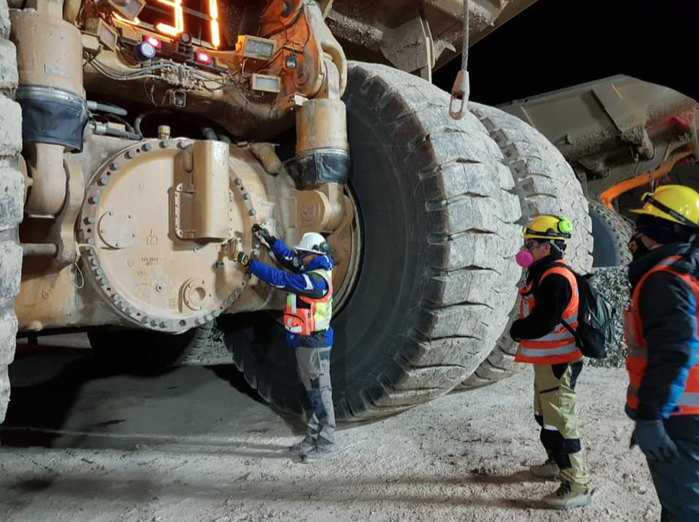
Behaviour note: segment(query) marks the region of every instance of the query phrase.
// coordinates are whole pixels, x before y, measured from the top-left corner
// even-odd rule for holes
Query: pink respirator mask
[[[523,250],[517,253],[515,260],[517,264],[521,267],[526,268],[530,267],[534,262],[532,254],[527,250]]]

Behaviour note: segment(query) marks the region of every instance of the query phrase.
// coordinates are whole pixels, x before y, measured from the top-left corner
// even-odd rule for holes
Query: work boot
[[[591,496],[588,489],[585,493],[580,493],[573,491],[570,483],[563,481],[559,488],[555,492],[543,497],[543,501],[549,508],[561,510],[567,510],[579,507],[584,507],[591,503]]]
[[[290,447],[290,452],[296,455],[302,456],[307,454],[311,452],[315,449],[315,444],[309,441],[305,437],[303,440],[296,444]]]
[[[558,466],[553,459],[549,458],[545,462],[544,464],[531,466],[529,469],[532,474],[536,477],[545,479],[554,478],[558,477],[560,471]]]
[[[303,455],[303,462],[307,464],[328,460],[332,459],[337,455],[333,446],[317,445],[313,450]]]

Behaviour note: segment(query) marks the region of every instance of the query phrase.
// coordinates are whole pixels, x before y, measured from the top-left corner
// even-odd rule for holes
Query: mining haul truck
[[[338,418],[348,420],[376,418],[425,403],[455,388],[483,385],[510,374],[513,345],[503,335],[514,306],[521,271],[514,262],[523,223],[538,213],[565,213],[577,226],[567,255],[576,269],[587,272],[593,263],[593,239],[584,172],[546,137],[519,118],[499,109],[472,104],[462,119],[449,118],[449,95],[430,83],[431,72],[459,54],[463,40],[461,0],[323,0],[9,0],[0,0],[0,419],[4,419],[10,392],[8,366],[13,360],[17,336],[85,331],[100,362],[137,371],[159,371],[181,364],[235,364],[258,394],[281,410],[298,411],[300,396],[292,350],[285,345],[280,313],[285,295],[261,283],[232,259],[241,250],[272,263],[250,230],[257,223],[293,246],[308,230],[325,234],[333,255],[335,341],[331,369]],[[535,0],[469,1],[471,45],[532,4]]]

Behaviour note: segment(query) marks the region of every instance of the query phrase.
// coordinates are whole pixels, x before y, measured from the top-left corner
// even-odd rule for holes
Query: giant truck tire
[[[352,62],[345,96],[352,163],[349,183],[357,204],[362,233],[361,266],[350,296],[333,320],[335,335],[331,361],[331,373],[337,418],[347,420],[378,418],[425,403],[450,391],[478,367],[499,336],[516,297],[514,289],[519,275],[513,260],[520,242],[518,236],[519,202],[511,192],[514,184],[509,170],[502,163],[502,154],[477,119],[469,114],[459,122],[448,117],[449,95],[421,79],[385,66]],[[230,316],[224,337],[248,383],[258,390],[261,396],[284,411],[299,411],[303,391],[296,375],[294,350],[286,345],[284,330],[272,313],[254,313]]]
[[[223,353],[225,349],[220,341],[220,334],[212,322],[177,335],[153,331],[121,329],[108,327],[91,329],[87,334],[96,362],[107,371],[114,372],[138,374],[158,374],[178,366],[207,364],[230,363],[230,354]]]
[[[631,262],[631,255],[627,247],[631,234],[631,225],[629,221],[617,213],[609,209],[599,202],[589,201],[590,214],[592,221],[592,231],[594,238],[593,267],[609,267],[625,265]]]
[[[14,298],[19,293],[21,277],[22,250],[18,243],[18,226],[23,216],[24,194],[24,177],[17,169],[18,156],[22,148],[22,131],[21,108],[12,100],[17,87],[18,77],[15,46],[8,40],[10,29],[10,19],[6,0],[0,0],[0,424],[4,421],[10,398],[10,387],[8,366],[14,359],[18,324],[14,309]]]
[[[487,128],[491,137],[499,146],[514,177],[522,211],[521,226],[525,225],[538,215],[543,214],[565,215],[574,225],[573,236],[568,242],[565,257],[574,269],[586,274],[592,266],[593,239],[592,226],[586,198],[572,168],[558,150],[539,132],[521,120],[498,109],[471,103],[469,108]],[[514,363],[514,358],[518,345],[509,336],[509,328],[520,312],[517,305],[511,312],[508,325],[492,351],[475,372],[460,385],[459,389],[472,389],[499,381],[515,373],[522,366]],[[520,227],[518,238],[520,245],[523,240]]]

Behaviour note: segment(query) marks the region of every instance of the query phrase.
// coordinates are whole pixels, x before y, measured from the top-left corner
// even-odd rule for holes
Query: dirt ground
[[[260,522],[265,521],[347,522],[352,521],[650,521],[659,519],[659,505],[640,451],[628,449],[631,426],[622,411],[626,378],[623,369],[586,368],[579,381],[579,404],[583,444],[593,481],[593,504],[585,509],[560,513],[543,509],[539,497],[555,489],[557,484],[536,479],[523,470],[543,460],[531,407],[531,370],[492,386],[470,392],[451,394],[424,406],[376,423],[343,426],[338,435],[340,454],[333,462],[305,465],[291,458],[286,448],[298,439],[299,424],[282,417],[234,386],[225,371],[186,367],[156,379],[99,375],[81,355],[59,355],[44,360],[40,369],[20,358],[15,369],[14,398],[5,427],[0,430],[0,518],[3,522],[134,521]]]

